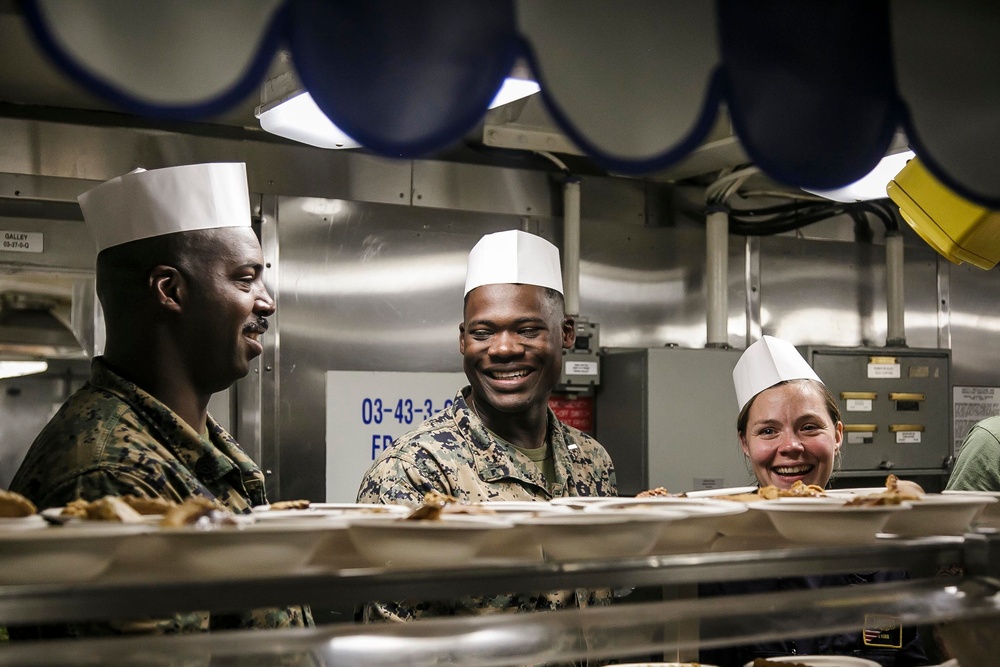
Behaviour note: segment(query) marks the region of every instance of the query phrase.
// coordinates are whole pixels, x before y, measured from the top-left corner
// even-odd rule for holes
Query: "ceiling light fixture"
[[[255,114],[264,130],[275,135],[321,148],[333,149],[354,148],[362,145],[341,130],[325,115],[290,69],[265,82],[262,88],[262,104],[255,109]],[[506,79],[489,105],[491,109],[531,95],[541,90],[539,84],[530,78],[525,67],[518,63]]]
[[[46,361],[0,361],[0,379],[11,378],[40,373],[47,371],[48,365]]]
[[[886,188],[889,182],[905,167],[907,162],[914,157],[913,151],[905,149],[898,152],[887,155],[879,162],[873,170],[858,180],[842,187],[830,190],[816,190],[804,189],[808,192],[836,201],[847,203],[888,198]]]

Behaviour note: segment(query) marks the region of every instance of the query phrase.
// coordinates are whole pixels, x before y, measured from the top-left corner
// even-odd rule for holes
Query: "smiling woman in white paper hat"
[[[796,481],[825,487],[833,473],[835,460],[843,440],[843,427],[837,403],[815,372],[790,342],[764,335],[761,340],[748,347],[736,365],[733,374],[740,412],[736,423],[740,445],[759,484],[789,489]]]

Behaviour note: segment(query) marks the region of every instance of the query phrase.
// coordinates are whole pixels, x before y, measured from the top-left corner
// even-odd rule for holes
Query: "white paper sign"
[[[419,426],[424,420],[451,406],[458,391],[468,383],[465,373],[342,371],[328,371],[326,387],[326,502],[355,502],[362,478],[376,457],[397,438]]]
[[[921,431],[900,431],[896,433],[896,443],[900,444],[921,443]]]
[[[953,423],[954,451],[957,455],[965,438],[970,430],[978,421],[993,416],[1000,415],[1000,388],[994,387],[979,387],[955,386],[953,390]]]
[[[848,399],[846,403],[846,410],[850,412],[872,412],[872,400],[868,399]]]
[[[598,372],[598,362],[594,361],[566,361],[564,365],[566,375],[596,375]]]
[[[9,230],[0,230],[0,250],[11,252],[20,252],[43,253],[43,234],[36,232],[25,232]]]
[[[888,364],[884,363],[869,363],[867,366],[867,377],[870,379],[897,379],[901,377],[900,365],[893,363]]]

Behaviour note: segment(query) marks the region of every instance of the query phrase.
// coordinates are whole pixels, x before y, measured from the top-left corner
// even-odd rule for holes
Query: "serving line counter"
[[[858,546],[790,546],[772,549],[687,553],[634,558],[548,562],[478,562],[474,565],[415,569],[351,568],[278,576],[255,576],[112,580],[66,583],[0,585],[0,623],[31,623],[150,616],[195,609],[215,611],[303,603],[321,606],[332,600],[361,603],[369,600],[411,598],[435,599],[519,590],[554,590],[570,588],[664,586],[664,601],[630,603],[627,595],[614,606],[541,613],[419,620],[404,624],[357,625],[348,623],[299,630],[220,632],[197,636],[132,637],[10,644],[0,647],[0,665],[228,665],[512,665],[641,655],[857,629],[859,612],[898,615],[904,623],[920,625],[1000,616],[1000,534],[991,530],[963,535],[886,540]],[[838,588],[698,600],[687,595],[698,582],[875,570],[904,569],[911,571],[911,581]],[[963,576],[938,576],[939,571],[961,567]]]

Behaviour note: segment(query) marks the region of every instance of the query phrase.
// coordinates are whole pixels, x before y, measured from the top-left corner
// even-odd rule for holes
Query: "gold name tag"
[[[902,648],[902,629],[899,618],[894,616],[871,614],[866,614],[863,632],[863,645],[874,647],[897,648]]]

